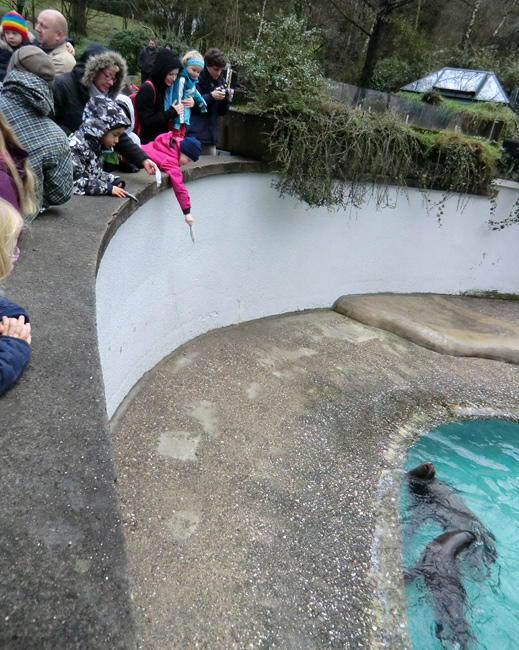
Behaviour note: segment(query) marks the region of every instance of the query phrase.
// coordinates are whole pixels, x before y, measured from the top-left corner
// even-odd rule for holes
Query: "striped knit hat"
[[[13,11],[4,15],[2,19],[1,26],[3,31],[14,31],[20,33],[24,41],[28,38],[28,32],[27,25],[25,19],[18,13]]]

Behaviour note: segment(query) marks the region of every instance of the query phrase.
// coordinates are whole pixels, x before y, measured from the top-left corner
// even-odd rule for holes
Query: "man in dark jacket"
[[[218,118],[228,112],[232,95],[234,91],[230,90],[226,94],[225,85],[225,80],[222,73],[226,66],[227,62],[221,51],[216,48],[209,48],[204,57],[205,66],[200,74],[197,88],[207,105],[207,113],[197,112],[196,104],[192,110],[190,123],[185,134],[197,138],[202,144],[202,155],[215,155],[218,138]]]
[[[78,130],[81,125],[84,108],[91,96],[102,94],[114,100],[123,87],[127,72],[126,61],[117,53],[109,50],[101,44],[95,42],[88,45],[82,56],[72,71],[58,76],[53,86],[55,110],[55,120],[68,136]],[[141,148],[135,144],[127,134],[123,133],[114,149],[123,157],[137,167],[144,167],[149,174],[154,174],[157,168]]]
[[[141,72],[141,86],[148,79],[157,55],[158,50],[154,39],[150,39],[148,46],[143,48],[139,54],[137,64]]]

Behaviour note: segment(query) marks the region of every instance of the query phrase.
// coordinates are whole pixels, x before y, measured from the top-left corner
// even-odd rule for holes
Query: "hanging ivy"
[[[378,206],[391,204],[389,185],[405,187],[411,184],[422,188],[473,194],[491,194],[498,149],[487,142],[452,132],[431,133],[404,125],[401,117],[389,111],[383,114],[374,114],[334,102],[324,103],[320,112],[276,116],[269,137],[269,146],[274,156],[280,175],[277,187],[281,193],[297,196],[312,206],[325,206],[331,209],[359,206],[369,199],[374,199]]]

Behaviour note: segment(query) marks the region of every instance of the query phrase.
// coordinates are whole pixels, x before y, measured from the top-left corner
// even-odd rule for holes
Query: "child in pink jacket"
[[[183,182],[183,176],[180,167],[188,163],[197,161],[201,151],[201,144],[195,137],[187,137],[181,140],[175,138],[168,132],[159,135],[155,140],[141,147],[153,162],[157,164],[160,170],[168,173],[176,197],[185,216],[186,223],[191,226],[193,221],[190,198]]]

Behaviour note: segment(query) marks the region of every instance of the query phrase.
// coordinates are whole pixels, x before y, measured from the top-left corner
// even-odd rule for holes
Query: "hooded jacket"
[[[31,349],[29,344],[23,339],[8,336],[0,335],[0,395],[6,392],[18,379],[29,362],[31,354]],[[0,296],[0,321],[5,315],[9,318],[17,318],[22,315],[25,317],[25,322],[29,322],[28,316],[24,309],[4,298]]]
[[[127,117],[129,117],[130,123],[125,132],[132,139],[134,143],[140,146],[140,139],[138,135],[133,132],[135,125],[135,115],[134,110],[133,103],[129,96],[121,93],[116,96],[116,102],[124,111]]]
[[[108,131],[121,127],[128,127],[130,123],[122,109],[112,100],[103,95],[90,98],[83,113],[83,122],[80,128],[69,138],[69,144],[72,153],[74,181],[74,194],[101,195],[111,194],[113,185],[123,182],[120,178],[110,173],[103,171],[103,147],[102,138]]]
[[[180,150],[180,141],[174,137],[168,132],[159,135],[153,142],[143,145],[143,149],[149,154],[150,159],[154,161],[158,166],[160,170],[165,172],[169,175],[172,187],[184,215],[190,213],[191,209],[191,204],[189,194],[183,182],[183,175],[179,164]]]
[[[115,81],[106,94],[106,96],[113,100],[122,89],[127,72],[126,63],[122,56],[115,52],[107,50],[102,44],[94,42],[88,45],[85,51],[72,71],[56,78],[53,86],[55,109],[55,121],[64,131],[68,135],[78,130],[81,126],[83,111],[90,97],[90,89],[98,72],[107,68],[118,69]],[[115,150],[133,164],[140,167],[147,156],[127,135],[123,133]]]
[[[164,110],[164,98],[166,89],[165,76],[174,69],[181,69],[182,65],[178,55],[167,49],[161,49],[158,54],[148,80],[153,83],[153,87],[148,83],[142,84],[135,99],[135,108],[140,126],[140,131],[139,135],[143,144],[147,143],[155,139],[158,135],[169,131],[169,122],[173,121],[177,115],[175,109],[170,107],[168,110]]]
[[[36,202],[38,210],[35,214],[25,216],[25,221],[30,222],[35,218],[42,206],[63,204],[71,198],[73,189],[72,168],[72,161],[67,139],[62,131],[49,117],[53,111],[53,97],[51,87],[39,77],[29,72],[14,69],[6,76],[0,96],[0,108],[23,149],[29,153],[29,160],[36,177]]]

